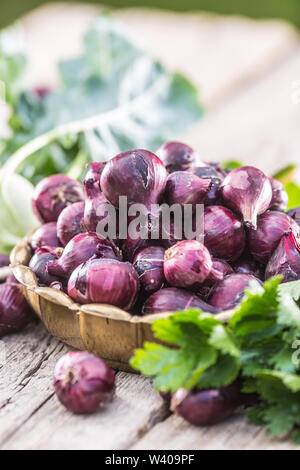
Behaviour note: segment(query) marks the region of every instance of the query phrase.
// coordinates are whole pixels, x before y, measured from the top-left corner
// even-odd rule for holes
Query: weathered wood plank
[[[159,395],[153,389],[151,381],[140,376],[123,373],[117,373],[117,381],[116,394],[113,399],[106,407],[91,415],[74,415],[61,406],[53,392],[52,382],[54,365],[60,356],[69,349],[58,341],[47,334],[41,324],[33,331],[29,331],[17,337],[15,336],[5,340],[7,355],[7,363],[1,369],[0,410],[0,449],[116,449],[127,448],[135,442],[139,437],[167,415],[168,411]]]
[[[220,424],[209,427],[199,427],[191,426],[180,417],[173,414],[171,417],[153,427],[149,432],[130,448],[132,450],[178,450],[182,449],[201,450],[275,450],[280,450],[297,449],[287,440],[273,439],[268,435],[259,427],[249,424],[245,417],[239,416],[235,416]]]

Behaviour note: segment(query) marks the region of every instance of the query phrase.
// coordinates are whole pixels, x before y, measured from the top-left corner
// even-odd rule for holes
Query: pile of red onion
[[[52,175],[37,185],[33,200],[34,211],[44,224],[37,230],[32,238],[33,255],[29,265],[41,285],[51,286],[62,290],[78,303],[102,303],[114,305],[135,314],[148,314],[181,310],[191,307],[214,313],[235,307],[240,301],[249,286],[261,286],[264,280],[275,275],[282,275],[283,282],[300,279],[300,243],[299,208],[286,212],[288,197],[282,184],[267,176],[257,168],[245,166],[226,172],[216,163],[200,161],[199,156],[191,147],[179,142],[168,142],[157,151],[157,155],[147,150],[136,149],[119,154],[105,164],[96,162],[88,165],[87,172],[83,185],[63,175]],[[107,237],[100,235],[97,227],[114,216],[110,213],[109,206],[119,209],[120,196],[127,197],[127,209],[134,212],[135,204],[143,204],[146,219],[143,229],[149,232],[149,237],[121,236],[120,224],[116,223],[115,233]],[[203,243],[197,239],[190,240],[176,233],[174,219],[168,227],[163,226],[161,204],[185,206],[190,205],[193,217],[199,204],[204,205],[204,236]],[[157,236],[150,237],[155,228]],[[129,212],[128,224],[133,220]]]

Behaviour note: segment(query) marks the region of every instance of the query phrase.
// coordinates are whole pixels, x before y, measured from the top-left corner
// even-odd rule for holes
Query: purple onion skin
[[[33,271],[36,276],[39,283],[47,286],[51,284],[52,282],[56,281],[56,277],[50,274],[47,269],[48,263],[58,260],[53,247],[41,247],[36,250],[34,254],[29,263],[29,268]]]
[[[83,231],[83,223],[84,209],[85,205],[84,201],[81,201],[66,207],[61,213],[58,218],[57,223],[57,234],[60,241],[63,246],[66,246],[69,241],[77,235]]]
[[[150,246],[142,250],[137,253],[133,260],[133,265],[138,274],[141,288],[143,291],[149,295],[151,295],[162,287],[165,281],[163,268],[164,262],[164,256],[165,250],[163,247],[155,246]]]
[[[212,181],[208,179],[201,179],[189,172],[179,171],[169,175],[166,186],[164,197],[165,202],[169,205],[178,204],[182,206],[186,204],[192,204],[195,210],[197,204],[203,204],[207,195],[212,187]]]
[[[119,207],[119,196],[126,196],[128,205],[129,206],[138,202],[145,205],[149,211],[151,208],[151,204],[155,204],[159,203],[163,194],[166,185],[167,173],[163,164],[155,154],[146,150],[138,149],[121,153],[116,156],[106,164],[101,176],[100,185],[102,191],[105,196],[115,207]]]
[[[10,262],[10,258],[9,255],[1,253],[0,254],[0,267],[2,267],[9,266]]]
[[[300,232],[300,230],[296,223],[291,217],[284,213],[277,211],[268,211],[258,218],[257,229],[248,229],[248,240],[250,253],[255,259],[265,265],[267,264],[270,258],[277,247],[281,239],[285,232],[292,230],[297,234]]]
[[[197,167],[190,170],[190,172],[202,179],[209,179],[211,183],[211,187],[204,201],[205,205],[212,205],[221,204],[222,200],[220,192],[220,186],[224,178],[224,174],[217,168],[210,166],[205,166],[203,167]]]
[[[90,181],[90,184],[98,184],[99,189],[100,187],[100,180],[102,172],[105,167],[105,163],[101,162],[91,162],[86,165],[86,167],[87,171],[85,175],[84,182],[86,182]]]
[[[254,276],[262,280],[264,279],[264,270],[261,264],[260,264],[255,260],[249,256],[243,256],[237,260],[233,265],[234,271],[239,274],[249,274]]]
[[[265,278],[268,279],[271,277],[278,275],[284,276],[282,282],[286,282],[295,281],[300,279],[300,238],[296,239],[294,232],[289,232],[284,235],[281,240],[277,248],[274,252],[267,266],[266,271]]]
[[[58,260],[55,260],[47,265],[47,270],[51,275],[63,278],[68,278],[76,267],[92,258],[104,258],[121,260],[121,255],[117,247],[112,242],[107,239],[100,237],[95,232],[87,232],[76,235],[65,247],[62,254]]]
[[[174,287],[182,287],[188,289],[197,291],[202,283],[206,280],[212,269],[212,260],[208,249],[201,243],[195,240],[185,240],[178,243],[165,252],[164,270],[165,278],[170,285]]]
[[[57,236],[57,222],[48,222],[37,229],[34,233],[31,239],[31,245],[34,251],[35,249],[45,246],[58,247],[62,246]]]
[[[175,142],[167,142],[162,145],[157,151],[157,155],[161,160],[165,166],[168,173],[172,173],[176,171],[184,171],[188,170],[193,167],[196,163],[197,159],[197,154],[194,149],[187,145],[183,143],[173,141]]]
[[[34,191],[32,202],[33,210],[35,214],[42,223],[57,221],[57,219],[62,210],[69,205],[84,199],[83,189],[81,185],[78,181],[74,180],[63,174],[55,174],[44,179],[39,182]]]
[[[137,297],[139,289],[139,281],[137,273],[131,264],[127,262],[121,262],[116,260],[106,259],[94,259],[78,266],[71,275],[68,284],[68,295],[76,301],[83,304],[88,303],[103,303],[115,306],[128,311],[133,305]]]
[[[242,223],[232,211],[222,206],[208,206],[204,212],[204,243],[212,255],[217,258],[220,258],[226,261],[233,261],[238,258],[244,250],[246,242],[246,234]]]
[[[202,298],[206,300],[208,298],[212,288],[214,285],[222,281],[227,275],[234,274],[234,271],[230,265],[226,261],[217,259],[212,259],[212,269],[205,281],[200,287],[197,293]]]
[[[272,188],[272,199],[270,205],[270,210],[279,211],[286,211],[288,204],[288,195],[283,185],[280,181],[270,178],[270,180]]]
[[[158,313],[171,312],[186,310],[189,308],[197,308],[205,312],[214,313],[220,312],[220,309],[213,307],[202,300],[193,293],[183,289],[173,288],[163,288],[151,295],[144,304],[142,311],[142,315],[146,315]]]
[[[272,187],[269,178],[261,171],[255,167],[245,166],[233,170],[229,173],[222,183],[220,190],[224,201],[227,206],[241,215],[246,225],[255,229],[257,225],[257,216],[264,213],[269,208],[272,198]]]
[[[26,300],[22,290],[22,286],[14,279],[16,278],[10,276],[10,279],[0,285],[0,338],[5,335],[14,333],[24,328],[29,324],[33,317],[32,311]]]
[[[300,207],[292,209],[287,213],[287,214],[294,219],[299,226],[300,226]]]
[[[57,362],[54,373],[54,389],[58,399],[68,410],[74,413],[91,413],[96,411],[107,401],[112,397],[115,389],[115,375],[112,369],[107,366],[101,359],[86,351],[68,352]]]
[[[233,274],[227,276],[219,283],[212,288],[209,298],[209,303],[215,307],[223,310],[227,310],[233,308],[239,304],[244,295],[245,291],[249,286],[251,281],[260,286],[263,285],[261,281],[255,277],[251,275],[239,274]]]
[[[183,389],[179,389],[173,396],[171,400],[171,409],[191,424],[198,426],[204,426],[213,425],[222,421],[229,417],[235,412],[237,408],[243,404],[243,397],[237,384],[235,383],[219,389],[197,390],[187,391]]]

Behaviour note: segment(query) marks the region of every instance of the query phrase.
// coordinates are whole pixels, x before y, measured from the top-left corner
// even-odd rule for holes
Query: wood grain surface
[[[256,165],[270,173],[288,162],[300,162],[300,106],[292,102],[292,84],[300,78],[300,39],[295,30],[287,24],[275,21],[254,21],[242,18],[224,18],[208,14],[181,15],[151,11],[125,10],[113,13],[136,33],[150,51],[171,69],[182,71],[198,85],[208,111],[206,117],[183,138],[197,148],[204,157],[220,160],[225,158],[240,159]],[[289,441],[270,438],[261,428],[250,425],[245,417],[238,415],[225,422],[211,428],[195,428],[174,415],[170,415],[159,395],[154,391],[150,380],[126,373],[117,373],[117,392],[113,400],[101,411],[90,416],[75,416],[66,411],[59,403],[53,393],[52,380],[55,362],[70,349],[48,334],[42,324],[32,324],[23,333],[2,338],[0,350],[3,365],[0,364],[0,449],[289,449],[294,448]],[[23,21],[29,46],[30,64],[29,82],[33,84],[55,85],[57,78],[54,66],[57,60],[77,54],[80,49],[80,38],[97,11],[96,7],[69,6],[61,4],[43,8],[27,16]]]

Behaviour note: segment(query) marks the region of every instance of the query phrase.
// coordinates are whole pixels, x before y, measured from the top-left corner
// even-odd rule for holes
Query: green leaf
[[[287,185],[289,183],[294,179],[295,173],[297,169],[297,165],[291,164],[286,166],[271,176],[275,179],[280,181],[283,185]]]
[[[300,279],[299,281],[295,281],[284,283],[279,286],[279,292],[283,294],[287,294],[290,295],[293,300],[297,302],[298,301],[300,300]]]
[[[289,210],[300,206],[300,187],[294,182],[289,182],[285,187],[286,190],[289,198],[288,206],[287,210]]]
[[[239,161],[232,160],[228,160],[226,161],[222,161],[221,164],[222,168],[226,170],[232,170],[240,167],[243,166],[243,163]]]

